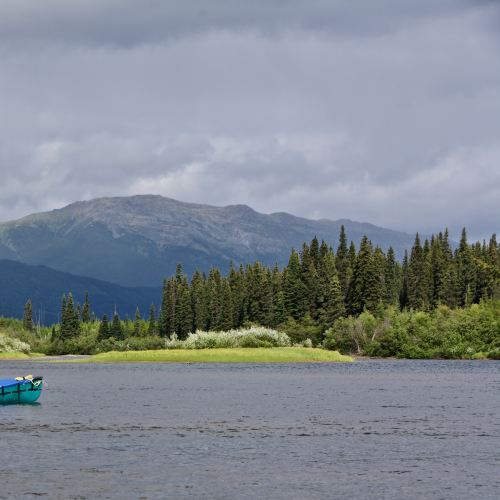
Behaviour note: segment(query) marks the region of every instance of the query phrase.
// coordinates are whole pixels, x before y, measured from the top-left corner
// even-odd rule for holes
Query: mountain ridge
[[[179,260],[189,275],[197,268],[208,271],[210,266],[222,268],[224,274],[230,260],[244,263],[259,260],[267,265],[286,265],[292,247],[298,249],[315,236],[329,244],[336,250],[341,226],[345,226],[347,238],[354,241],[357,247],[364,234],[385,251],[392,245],[398,259],[402,258],[405,249],[411,248],[415,238],[406,233],[345,219],[334,221],[328,219],[312,220],[281,212],[263,215],[245,204],[231,205],[223,207],[183,202],[156,195],[138,195],[130,197],[100,198],[87,201],[78,201],[59,209],[30,215],[17,220],[0,223],[0,257],[35,265],[45,265],[54,269],[128,286],[158,286],[165,275],[172,274]]]
[[[43,266],[34,266],[15,261],[0,258],[0,316],[22,318],[25,304],[30,298],[35,316],[46,326],[60,321],[62,294],[72,293],[74,303],[80,302],[82,306],[85,299],[85,291],[89,292],[90,309],[100,319],[104,313],[111,319],[116,309],[122,319],[127,315],[132,319],[138,306],[142,317],[149,318],[150,305],[153,301],[157,309],[161,300],[162,287],[123,287],[116,284],[81,276],[77,276]]]

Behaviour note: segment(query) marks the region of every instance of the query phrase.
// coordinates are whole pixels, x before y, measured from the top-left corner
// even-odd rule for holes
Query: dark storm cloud
[[[284,30],[322,32],[332,34],[356,36],[367,36],[380,35],[396,31],[427,17],[431,13],[434,18],[451,15],[457,15],[481,4],[487,5],[491,2],[436,2],[432,0],[413,2],[367,2],[292,1],[271,0],[255,1],[153,1],[145,2],[141,1],[103,0],[23,2],[16,0],[4,0],[0,22],[0,38],[7,41],[42,40],[58,43],[101,45],[128,47],[145,43],[155,43],[185,36],[203,35],[212,30],[254,30],[264,35],[275,36]]]
[[[154,193],[186,201],[223,205],[243,202],[262,212],[285,211],[309,218],[349,218],[403,230],[431,233],[449,226],[455,239],[464,224],[472,237],[486,237],[499,229],[496,215],[500,190],[500,5],[496,2],[235,2],[138,2],[105,1],[39,2],[3,1],[0,5],[0,170],[0,220],[7,220],[91,197]]]

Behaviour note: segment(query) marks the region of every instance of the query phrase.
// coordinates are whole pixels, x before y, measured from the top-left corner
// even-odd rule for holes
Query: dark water
[[[25,374],[43,375],[51,388],[42,392],[39,406],[0,406],[0,498],[121,499],[173,498],[178,499],[365,499],[500,499],[500,362],[370,360],[347,364],[272,364],[264,365],[180,364],[45,364],[17,361],[0,363],[0,379]]]

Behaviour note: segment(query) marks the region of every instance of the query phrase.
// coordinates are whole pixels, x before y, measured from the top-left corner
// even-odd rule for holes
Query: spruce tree
[[[233,327],[233,307],[231,293],[231,289],[229,283],[227,283],[224,288],[224,292],[221,311],[219,320],[218,329],[221,331],[230,331]]]
[[[137,337],[139,337],[141,332],[140,317],[140,315],[139,308],[137,307],[134,319],[134,324],[133,322],[134,330],[134,335]]]
[[[65,340],[73,338],[79,335],[80,331],[80,325],[78,312],[75,309],[72,295],[70,292],[68,295],[68,300],[66,308],[65,319],[64,321],[65,325],[64,329],[61,327],[61,339]]]
[[[100,324],[99,329],[97,340],[100,342],[109,338],[110,336],[110,331],[107,319],[107,315],[105,313],[102,318],[102,320]]]
[[[385,299],[385,303],[392,306],[397,307],[399,306],[399,289],[397,277],[397,264],[395,256],[395,253],[391,245],[388,251],[386,264],[385,275],[386,292]]]
[[[115,338],[115,340],[123,340],[124,334],[123,336],[123,331],[122,329],[120,320],[118,315],[116,311],[115,310],[113,321],[111,327],[111,336]]]
[[[342,225],[339,239],[340,243],[337,249],[337,252],[335,256],[335,264],[338,274],[338,276],[344,298],[347,296],[349,275],[349,251],[347,245],[347,240],[345,232],[344,225]]]
[[[408,252],[406,248],[405,251],[401,271],[401,281],[400,300],[400,304],[401,308],[406,308],[408,305],[408,269],[409,265]]]
[[[424,310],[428,309],[428,295],[429,297],[428,285],[426,277],[424,253],[420,241],[419,234],[417,233],[415,238],[415,242],[412,248],[409,264],[407,277],[408,305],[415,310]]]
[[[26,304],[24,309],[23,322],[23,328],[24,330],[32,332],[34,330],[33,317],[33,311],[31,303],[31,300],[28,300]]]
[[[493,234],[488,245],[486,258],[485,260],[488,265],[488,296],[493,300],[497,300],[500,296],[500,285],[497,278],[496,279],[497,274],[500,269],[500,263],[498,250],[499,246],[496,239],[496,234]]]
[[[387,259],[384,253],[381,248],[377,245],[373,254],[374,264],[379,281],[380,285],[381,293],[381,300],[383,304],[387,305],[386,299],[387,295],[387,285],[386,278],[385,274],[387,269]]]
[[[66,319],[67,311],[67,307],[65,294],[63,294],[62,301],[61,315],[60,332],[60,337],[61,339],[65,339],[66,335],[67,325],[67,317]]]
[[[297,320],[302,316],[302,284],[300,278],[300,266],[299,257],[292,247],[292,252],[290,256],[286,272],[286,278],[283,289],[287,316]]]
[[[311,241],[309,253],[311,260],[313,264],[317,271],[319,265],[320,259],[319,243],[317,238],[315,235],[312,241]]]
[[[181,291],[181,300],[179,306],[179,322],[178,320],[179,328],[179,338],[183,339],[187,338],[188,334],[193,331],[193,315],[190,292],[190,289],[188,281],[187,276],[184,276],[180,291]]]
[[[148,335],[150,336],[154,336],[156,335],[156,331],[155,310],[154,305],[152,302],[150,310],[150,316],[148,324]]]
[[[324,323],[325,327],[328,328],[332,326],[335,321],[341,317],[345,317],[345,308],[344,299],[339,279],[335,274],[331,279],[330,284],[330,288],[328,298],[325,309],[326,311],[326,320]]]
[[[89,323],[90,319],[90,311],[89,298],[88,291],[86,291],[86,296],[84,304],[82,310],[82,322],[85,323]]]
[[[355,315],[360,314],[365,308],[373,312],[382,298],[382,290],[379,272],[373,258],[371,246],[365,235],[362,240],[354,269],[352,280],[349,287],[348,302],[348,313]]]
[[[448,240],[449,236],[448,229],[446,229],[444,237],[440,238],[441,242],[442,273],[441,282],[442,287],[440,291],[440,297],[439,301],[443,304],[451,308],[456,308],[458,293],[457,273],[452,250]]]
[[[262,282],[261,311],[261,324],[268,327],[272,327],[274,322],[274,296],[273,275],[269,266],[265,270],[262,275]]]
[[[466,228],[464,227],[462,231],[460,242],[457,254],[458,274],[458,282],[460,305],[463,307],[471,304],[475,297],[476,277],[476,268],[474,262],[474,257],[472,249],[469,246],[467,242]]]
[[[199,324],[203,324],[199,320],[198,316],[203,315],[201,309],[203,290],[203,285],[201,273],[199,271],[197,267],[196,270],[191,280],[190,292],[191,304],[191,309],[193,317],[193,331],[199,329]],[[232,265],[230,267],[232,270]]]

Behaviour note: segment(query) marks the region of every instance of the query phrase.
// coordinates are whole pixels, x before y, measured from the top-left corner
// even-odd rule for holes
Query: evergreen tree
[[[100,342],[109,338],[110,336],[110,331],[108,323],[106,314],[104,314],[102,318],[102,320],[100,324],[99,329],[97,340]]]
[[[292,247],[292,252],[289,259],[286,274],[286,279],[283,287],[286,311],[286,315],[298,320],[302,313],[302,284],[300,278],[300,266],[299,257]]]
[[[181,299],[179,303],[179,316],[178,324],[179,326],[178,335],[181,340],[187,338],[188,334],[193,331],[193,315],[191,301],[190,290],[188,281],[187,276],[184,276],[180,291],[181,293]]]
[[[62,340],[64,340],[73,338],[79,335],[80,331],[80,324],[78,311],[75,309],[72,294],[69,292],[66,313],[66,326],[65,335]]]
[[[84,304],[82,310],[82,322],[85,323],[89,323],[90,319],[90,311],[89,298],[88,291],[86,291],[86,296]]]
[[[261,324],[268,327],[272,327],[274,323],[274,295],[273,276],[269,265],[262,274],[261,314]]]
[[[488,245],[486,255],[485,261],[488,265],[488,296],[493,300],[497,300],[500,296],[500,285],[496,276],[500,269],[499,250],[499,246],[496,239],[496,234],[493,234]]]
[[[148,335],[151,336],[155,336],[156,334],[156,330],[155,311],[154,304],[152,303],[151,305],[149,322],[148,323]]]
[[[377,246],[373,254],[374,264],[376,271],[376,273],[379,279],[381,292],[381,302],[384,303],[387,295],[387,289],[386,278],[385,274],[387,269],[387,259],[384,253],[381,248]]]
[[[65,294],[63,294],[62,301],[61,315],[60,334],[61,339],[63,339],[66,337],[67,323],[67,307]]]
[[[33,311],[31,303],[31,300],[28,300],[26,304],[24,309],[23,322],[23,328],[24,330],[32,332],[34,330],[33,317]]]
[[[324,326],[328,321],[328,309],[330,305],[331,281],[333,277],[338,278],[333,252],[329,250],[327,245],[323,241],[320,250],[320,259],[317,270],[318,280],[315,309],[316,309],[316,317]]]
[[[391,245],[388,251],[386,263],[385,276],[386,292],[385,299],[385,303],[392,306],[397,307],[399,306],[399,289],[397,277],[397,264],[395,256],[395,253]]]
[[[115,340],[123,340],[124,334],[123,336],[123,331],[121,325],[117,312],[115,311],[113,320],[111,328],[111,336],[115,338]]]
[[[317,271],[320,261],[319,243],[316,236],[315,235],[312,241],[311,241],[309,253],[312,263]]]
[[[362,313],[365,308],[373,312],[382,298],[382,290],[380,276],[372,254],[371,246],[366,236],[362,240],[353,273],[352,282],[349,288],[348,303],[349,313],[354,315]]]
[[[349,263],[348,272],[348,285],[346,299],[346,303],[347,301],[347,296],[349,293],[349,289],[353,276],[357,257],[356,248],[354,243],[351,239],[351,243],[349,249],[348,259]]]
[[[345,232],[344,225],[341,225],[341,231],[339,241],[340,241],[335,258],[335,264],[337,271],[343,297],[347,296],[349,276],[349,251],[347,245],[347,240]]]
[[[78,312],[79,311],[75,310],[72,294],[70,292],[68,296],[68,301],[66,305],[66,309],[63,314],[63,319],[61,324],[60,335],[61,340],[67,340],[75,337],[80,334],[80,324]],[[66,303],[65,296],[63,296],[63,305]]]
[[[407,278],[408,306],[416,310],[426,310],[428,307],[428,295],[429,297],[428,285],[426,277],[424,253],[420,241],[418,232],[416,235],[415,242],[412,248],[409,264]]]
[[[458,274],[458,284],[460,304],[462,306],[470,305],[474,299],[476,291],[476,268],[474,262],[474,257],[472,249],[468,246],[465,226],[463,229],[457,254]]]
[[[137,307],[134,319],[133,328],[134,326],[134,334],[136,337],[140,336],[141,330],[140,319],[140,315],[139,308]]]
[[[201,306],[202,302],[203,288],[202,276],[197,268],[191,280],[190,294],[192,315],[193,319],[192,323],[191,331],[195,331],[198,329],[203,329],[198,326],[202,324],[203,315]],[[198,317],[200,314],[201,318]],[[230,267],[232,270],[232,265]]]
[[[328,328],[332,326],[335,320],[345,316],[345,310],[344,299],[339,279],[336,275],[333,275],[330,282],[330,287],[327,304],[325,308],[326,312],[326,321],[324,321],[325,328]]]
[[[445,306],[446,305],[451,308],[456,308],[458,296],[458,286],[457,273],[453,251],[449,242],[449,236],[448,229],[446,228],[443,240],[443,250],[446,266],[446,273],[448,277],[447,281]]]
[[[160,306],[156,323],[157,327],[157,335],[161,337],[165,337],[166,335],[166,331],[164,328],[164,316],[162,307]]]
[[[230,331],[233,327],[233,307],[231,293],[231,289],[229,283],[227,283],[224,288],[224,292],[221,311],[219,321],[218,329],[221,331]]]
[[[405,249],[405,252],[401,272],[401,281],[400,302],[401,308],[406,308],[408,305],[408,274],[409,262],[407,249]]]

